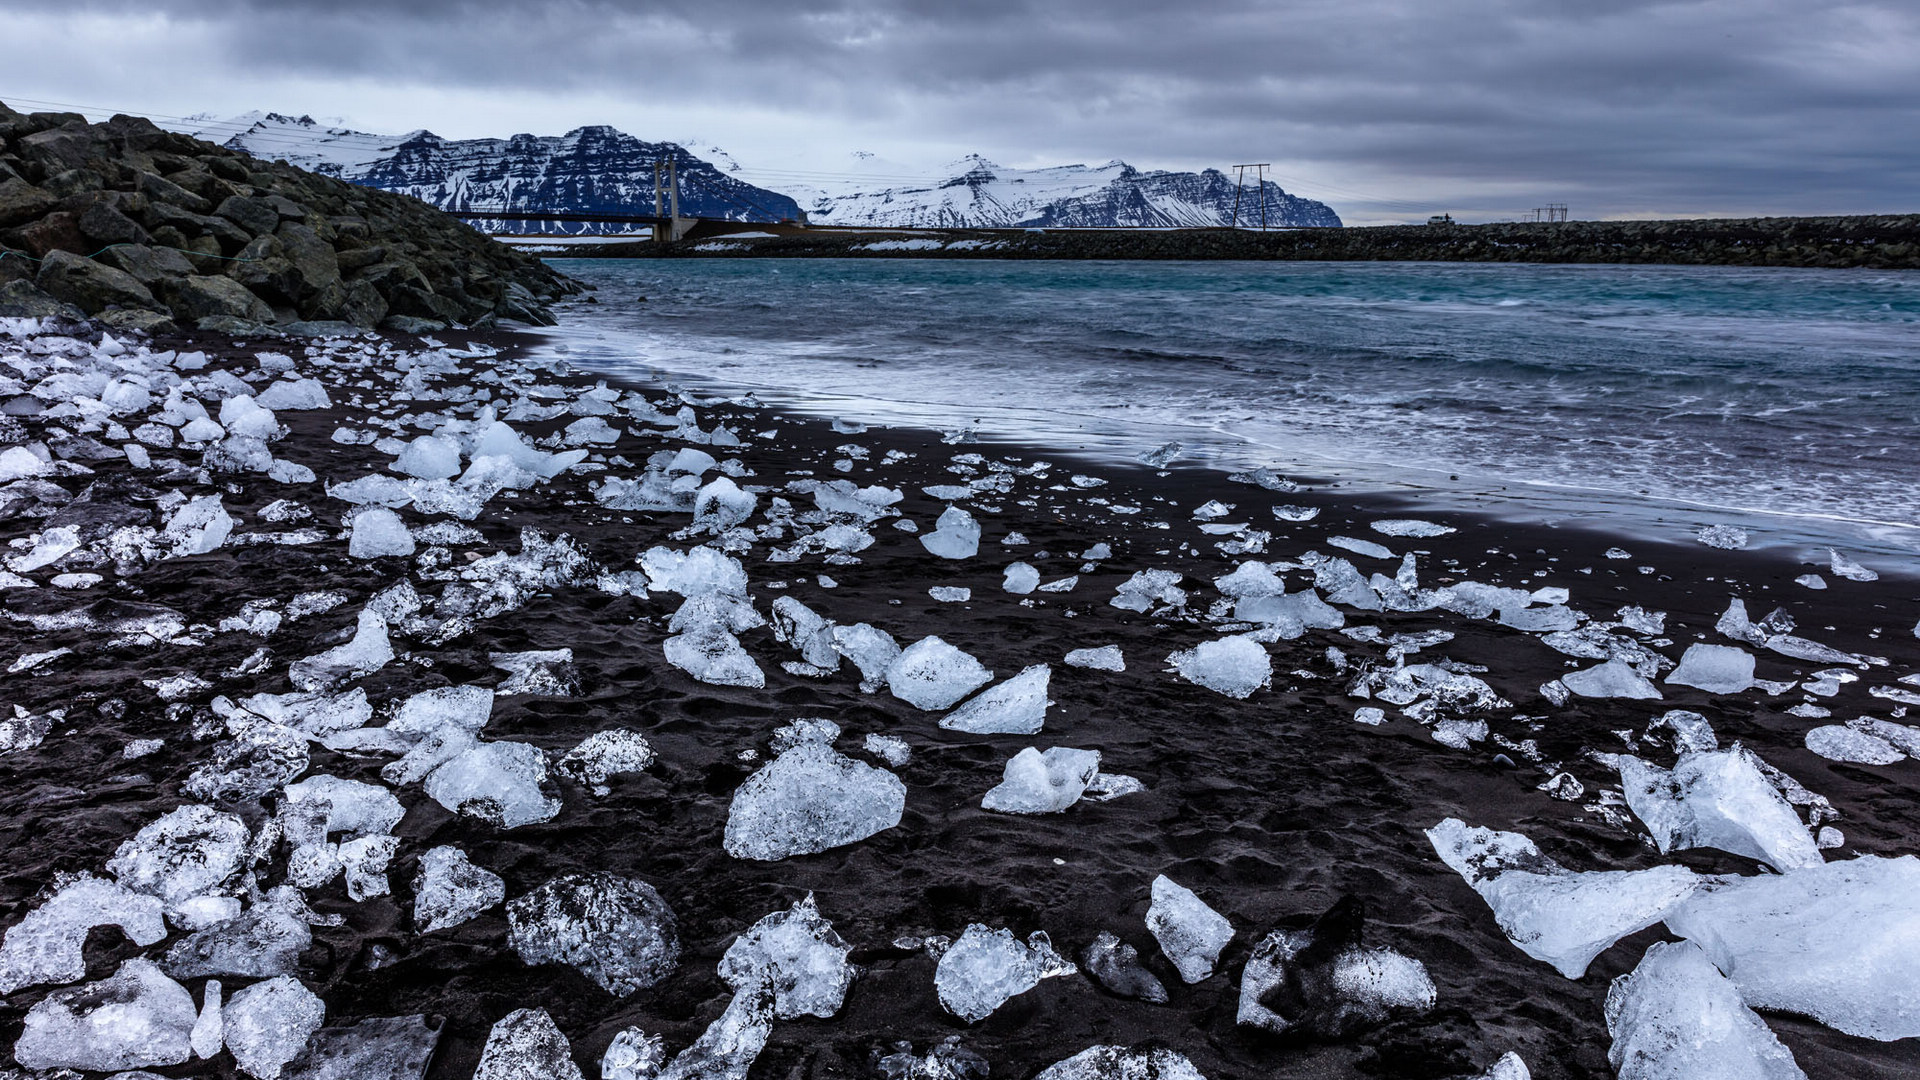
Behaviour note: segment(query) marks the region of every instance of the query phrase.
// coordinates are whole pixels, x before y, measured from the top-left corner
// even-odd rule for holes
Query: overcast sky
[[[559,133],[584,124],[611,124],[643,138],[716,143],[775,188],[780,177],[841,170],[849,152],[863,149],[928,173],[969,152],[1015,167],[1122,159],[1143,167],[1199,168],[1267,161],[1286,189],[1331,203],[1350,223],[1410,219],[1444,209],[1471,220],[1507,219],[1546,202],[1569,203],[1575,217],[1920,211],[1920,3],[1802,0],[1269,0],[665,0],[271,0],[3,0],[0,100],[34,99],[153,114],[279,112],[341,118],[361,131],[398,132],[424,127],[449,138]]]

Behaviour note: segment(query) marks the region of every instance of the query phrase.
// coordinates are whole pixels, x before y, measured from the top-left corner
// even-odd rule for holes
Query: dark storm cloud
[[[81,2],[79,10],[154,13],[213,32],[227,63],[252,72],[383,79],[446,88],[624,95],[656,103],[730,106],[787,116],[793,125],[828,119],[1027,161],[1110,159],[1200,165],[1259,159],[1299,163],[1333,186],[1318,195],[1352,206],[1356,190],[1391,192],[1409,206],[1459,198],[1496,212],[1556,199],[1590,212],[1832,212],[1913,209],[1920,164],[1920,19],[1910,3],[1646,2],[1639,0],[1315,0],[1299,3],[1040,2],[895,0],[674,0],[662,3],[338,0]]]

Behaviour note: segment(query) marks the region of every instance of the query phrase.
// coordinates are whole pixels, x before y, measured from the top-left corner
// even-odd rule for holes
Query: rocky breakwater
[[[158,332],[184,328],[256,334],[262,326],[323,330],[377,327],[423,333],[453,326],[484,327],[502,318],[550,326],[547,303],[580,287],[533,258],[505,247],[416,199],[361,187],[214,146],[125,115],[95,125],[72,113],[17,113],[0,102],[0,317],[87,316],[116,329]]]

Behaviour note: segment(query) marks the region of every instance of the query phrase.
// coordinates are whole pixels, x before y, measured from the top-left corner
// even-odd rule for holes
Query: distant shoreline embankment
[[[1008,259],[1433,261],[1717,265],[1843,268],[1920,269],[1920,214],[1906,215],[1396,226],[1297,229],[1264,232],[1226,229],[1160,230],[936,230],[906,231],[797,230],[771,236],[698,235],[673,243],[562,245],[541,252],[549,257],[633,258],[638,257],[936,257]]]

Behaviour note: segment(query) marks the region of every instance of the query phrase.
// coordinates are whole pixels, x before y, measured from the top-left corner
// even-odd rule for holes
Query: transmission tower
[[[1265,231],[1267,227],[1266,204],[1264,185],[1264,175],[1267,168],[1271,167],[1271,163],[1235,164],[1236,176],[1236,191],[1234,207],[1229,227],[1237,228],[1237,220],[1241,202],[1241,196],[1244,184],[1244,170],[1251,168],[1256,170],[1256,193],[1259,197],[1260,211],[1260,230]]]

